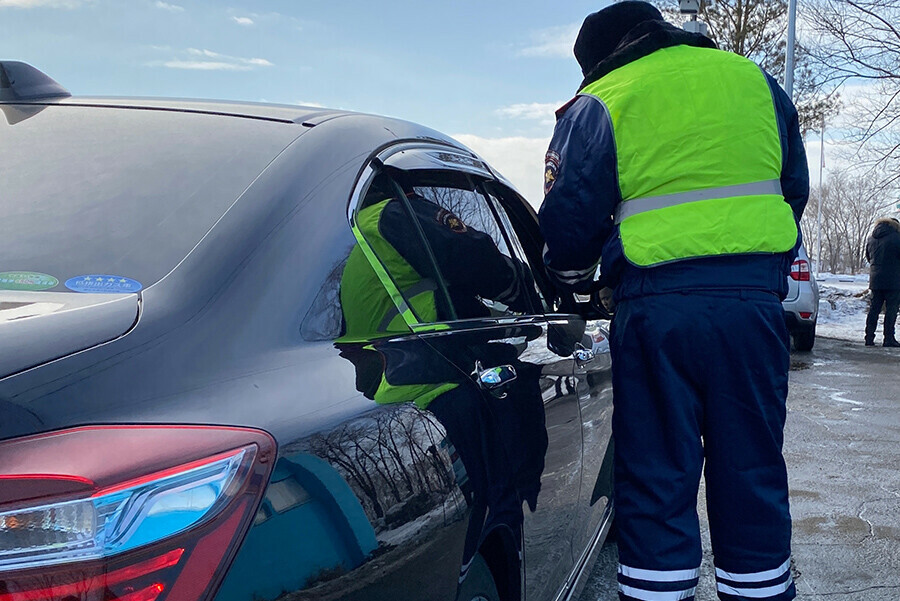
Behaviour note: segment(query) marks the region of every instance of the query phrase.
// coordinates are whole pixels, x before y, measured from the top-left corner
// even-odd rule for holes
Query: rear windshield
[[[183,259],[273,158],[304,130],[299,126],[260,120],[171,111],[63,106],[39,107],[0,105],[0,240],[0,290],[75,290],[81,292],[126,292],[148,287],[162,278]]]

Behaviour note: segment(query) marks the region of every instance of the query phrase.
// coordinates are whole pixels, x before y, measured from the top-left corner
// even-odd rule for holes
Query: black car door
[[[575,527],[571,539],[575,564],[570,587],[574,587],[590,557],[611,523],[612,467],[612,445],[611,438],[612,406],[611,365],[608,328],[610,322],[600,316],[594,306],[570,295],[567,300],[554,288],[543,267],[543,240],[531,209],[514,190],[497,180],[484,185],[485,192],[495,204],[504,207],[498,214],[519,254],[529,262],[544,303],[545,316],[552,332],[556,334],[555,344],[571,354],[574,380],[579,408],[583,454],[582,471],[579,498],[574,518]],[[572,313],[576,309],[589,317],[585,320],[578,314]]]
[[[523,578],[528,599],[553,599],[564,587],[576,561],[572,549],[581,485],[581,423],[572,353],[585,328],[582,319],[547,319],[545,303],[530,267],[504,223],[503,207],[483,187],[494,178],[481,162],[460,152],[413,144],[381,155],[380,176],[390,178],[395,197],[402,198],[408,216],[414,216],[417,231],[395,231],[386,215],[380,233],[433,284],[437,318],[431,322],[421,321],[420,314],[429,310],[396,288],[396,294],[405,303],[399,313],[410,318],[410,327],[472,382],[436,399],[428,408],[442,421],[461,456],[469,455],[466,468],[484,500],[481,530],[467,539],[467,551],[510,546],[524,558]],[[403,278],[391,271],[391,257],[380,257],[373,245],[372,253],[381,264],[388,287]],[[512,576],[508,582],[498,582],[499,589],[520,587]],[[354,212],[372,205],[364,194]],[[485,414],[474,426],[474,413]]]

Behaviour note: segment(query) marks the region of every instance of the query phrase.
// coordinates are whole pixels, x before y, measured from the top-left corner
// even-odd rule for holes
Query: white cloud
[[[244,17],[232,16],[232,20],[236,23],[243,26],[250,26],[254,24],[254,20],[248,17]]]
[[[273,66],[273,63],[265,59],[259,58],[245,58],[226,55],[203,49],[188,48],[187,52],[192,55],[200,56],[225,62],[242,66],[254,67],[257,66]]]
[[[201,56],[205,57],[212,58],[222,57],[224,55],[208,50],[204,49],[188,48],[186,53],[196,56]]]
[[[315,108],[325,108],[325,105],[316,102],[304,101],[300,100],[302,101],[297,101],[295,104],[302,106],[310,107]]]
[[[0,0],[0,9],[5,8],[58,8],[73,9],[87,3],[91,3],[93,0]]]
[[[175,60],[161,62],[161,65],[168,68],[191,70],[221,70],[244,71],[252,69],[249,66],[223,62],[211,61],[197,61]]]
[[[531,43],[518,51],[519,56],[532,57],[569,58],[573,56],[572,49],[580,27],[578,23],[569,25],[552,27],[531,33]]]
[[[553,103],[521,103],[509,105],[496,110],[497,115],[507,118],[538,121],[542,125],[553,125],[555,122],[555,111],[565,103],[565,100]]]
[[[514,184],[519,191],[535,208],[539,207],[543,199],[543,174],[544,158],[551,138],[506,137],[502,138],[486,138],[469,134],[458,134],[453,137],[476,152]]]
[[[184,12],[184,7],[177,5],[157,0],[154,5],[157,8],[171,12],[176,13]]]
[[[186,57],[181,57],[164,61],[153,61],[147,65],[152,66],[161,66],[176,69],[218,71],[248,71],[260,67],[270,67],[275,65],[266,59],[260,58],[247,58],[230,56],[204,49],[189,48],[185,51]]]

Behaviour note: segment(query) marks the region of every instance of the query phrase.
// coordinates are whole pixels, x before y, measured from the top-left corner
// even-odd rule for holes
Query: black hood
[[[617,2],[586,17],[581,27],[573,48],[574,54],[582,70],[583,75],[587,75],[593,67],[613,53],[621,41],[629,31],[639,24],[646,21],[657,21],[664,22],[664,18],[658,9],[647,2],[635,0],[627,0]]]
[[[639,23],[628,31],[622,38],[611,54],[599,62],[587,72],[585,78],[578,89],[580,90],[614,70],[650,54],[660,49],[680,45],[685,45],[716,49],[716,45],[712,40],[702,34],[690,33],[661,20],[648,20]]]
[[[890,218],[888,219],[881,219],[877,222],[872,234],[873,238],[881,238],[894,233],[900,232],[900,222]]]

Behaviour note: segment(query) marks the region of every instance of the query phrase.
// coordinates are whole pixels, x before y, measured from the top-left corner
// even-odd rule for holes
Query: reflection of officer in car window
[[[409,205],[424,234],[449,294],[457,316],[461,318],[485,317],[490,314],[478,297],[499,302],[518,312],[529,312],[532,308],[530,294],[532,289],[530,272],[523,263],[501,253],[490,236],[468,225],[455,214],[417,194],[406,191]],[[399,190],[386,175],[380,175],[374,180],[358,217],[360,229],[382,261],[399,258],[425,280],[436,281],[438,276],[428,252],[417,233],[408,213],[401,200],[397,198]],[[438,294],[437,321],[448,319],[451,314],[442,297]],[[384,257],[374,245],[383,242],[389,247]],[[393,265],[385,265],[393,277]]]

